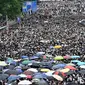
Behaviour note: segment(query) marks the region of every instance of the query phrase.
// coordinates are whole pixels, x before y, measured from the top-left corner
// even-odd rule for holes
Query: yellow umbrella
[[[61,56],[58,56],[54,57],[54,60],[61,60],[65,59]]]
[[[57,45],[53,47],[56,48],[58,49],[63,47],[61,45]]]
[[[7,66],[6,62],[4,61],[0,61],[0,66]]]
[[[67,68],[65,69],[60,70],[60,72],[68,73],[67,72],[71,70]]]
[[[49,72],[51,70],[44,68],[46,69],[43,68],[39,71],[45,72]]]
[[[63,81],[63,78],[61,76],[57,75],[52,75],[53,77],[59,81]]]

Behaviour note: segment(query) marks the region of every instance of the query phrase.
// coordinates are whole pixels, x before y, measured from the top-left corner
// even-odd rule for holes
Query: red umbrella
[[[71,66],[65,66],[65,68],[69,68],[71,70],[77,70],[75,67]]]
[[[27,75],[27,79],[32,79],[32,75]]]
[[[52,73],[55,75],[58,75],[64,77],[67,75],[65,73],[56,71],[57,72]]]
[[[71,57],[67,55],[63,57],[65,58],[63,59],[71,59]]]

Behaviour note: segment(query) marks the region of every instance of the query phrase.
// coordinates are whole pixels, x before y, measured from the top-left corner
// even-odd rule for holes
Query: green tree
[[[7,14],[8,18],[13,19],[17,16],[19,16],[21,13],[22,4],[24,0],[0,0],[0,14],[5,15],[6,16]]]

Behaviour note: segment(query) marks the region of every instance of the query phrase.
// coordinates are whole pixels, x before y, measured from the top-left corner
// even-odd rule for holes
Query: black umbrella
[[[70,75],[76,73],[74,71],[70,71],[66,73],[66,75]]]
[[[20,73],[16,70],[8,70],[4,73],[11,75],[11,74],[16,75],[18,75]]]
[[[73,82],[67,82],[69,83],[65,85],[79,85]]]
[[[82,71],[79,71],[80,74],[85,74],[85,70],[80,70]]]
[[[4,80],[8,78],[10,76],[7,74],[0,74],[0,80]]]

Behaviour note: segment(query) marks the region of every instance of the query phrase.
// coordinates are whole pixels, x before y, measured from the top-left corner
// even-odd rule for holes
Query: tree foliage
[[[17,16],[21,14],[21,10],[22,4],[24,0],[0,0],[0,14],[5,15],[6,15],[11,19],[13,19]]]

